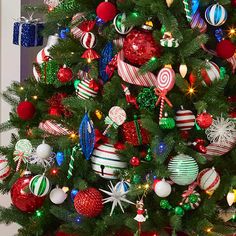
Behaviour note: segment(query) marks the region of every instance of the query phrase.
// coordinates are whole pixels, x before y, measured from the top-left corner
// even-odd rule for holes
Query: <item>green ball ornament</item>
[[[198,202],[199,196],[195,195],[196,194],[193,194],[189,195],[188,199],[189,197],[189,202],[194,204],[194,203]]]
[[[141,181],[141,176],[137,174],[135,174],[132,179],[132,182],[136,184],[139,184]]]
[[[74,87],[76,90],[80,82],[80,80],[75,80],[74,83]]]
[[[184,211],[182,207],[178,206],[176,207],[175,207],[174,211],[176,215],[181,216],[185,215],[184,214]]]
[[[182,206],[185,211],[188,211],[192,209],[190,204],[188,203],[184,204]]]
[[[145,158],[145,160],[149,162],[153,160],[151,159],[153,159],[151,154],[147,154]]]
[[[167,118],[167,114],[165,114],[165,117],[161,118],[159,122],[159,125],[161,129],[173,129],[175,126],[175,122],[174,118],[168,117]]]
[[[170,179],[175,183],[179,185],[188,185],[195,181],[198,175],[199,169],[198,165],[194,158],[193,158],[190,156],[183,154],[181,154],[176,156],[171,159],[168,165],[168,169],[170,173]]]
[[[170,209],[171,207],[171,206],[168,200],[162,199],[160,202],[160,207],[163,209]]]

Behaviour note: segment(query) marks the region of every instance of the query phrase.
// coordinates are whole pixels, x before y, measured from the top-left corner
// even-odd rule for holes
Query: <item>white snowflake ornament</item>
[[[235,123],[228,118],[224,118],[221,116],[222,117],[217,117],[217,118],[213,120],[212,125],[208,128],[207,128],[205,132],[209,141],[220,146],[223,146],[230,142],[234,139],[236,135]]]
[[[110,214],[110,217],[113,213],[114,209],[118,204],[124,214],[124,210],[122,205],[122,201],[127,203],[134,204],[134,203],[126,199],[126,195],[129,191],[130,190],[124,191],[119,191],[117,188],[116,189],[110,181],[110,185],[108,185],[109,188],[111,192],[102,189],[98,189],[110,196],[108,197],[103,199],[103,204],[110,202],[112,202],[112,206]]]

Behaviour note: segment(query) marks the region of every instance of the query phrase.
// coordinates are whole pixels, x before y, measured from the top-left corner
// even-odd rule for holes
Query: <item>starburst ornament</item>
[[[126,200],[126,195],[129,191],[130,190],[124,191],[119,191],[119,189],[115,188],[111,182],[110,181],[110,185],[108,185],[110,192],[102,189],[98,189],[110,196],[108,197],[103,199],[103,204],[110,202],[112,202],[112,206],[110,214],[110,216],[112,215],[114,210],[117,205],[119,205],[123,213],[124,213],[124,210],[122,205],[122,201],[131,204],[135,204],[127,199]]]
[[[226,118],[226,119],[221,116],[222,117],[217,117],[217,118],[213,120],[212,125],[208,128],[206,129],[206,133],[208,140],[212,143],[217,144],[221,146],[223,146],[232,141],[236,135],[236,131],[234,122],[233,122],[228,118]]]

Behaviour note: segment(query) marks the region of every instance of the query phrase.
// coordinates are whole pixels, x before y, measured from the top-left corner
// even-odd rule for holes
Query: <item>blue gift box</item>
[[[43,38],[42,34],[41,34],[44,27],[44,24],[41,22],[24,22],[20,21],[14,23],[13,42],[14,44],[23,46],[24,47],[30,47],[39,46],[43,45]]]

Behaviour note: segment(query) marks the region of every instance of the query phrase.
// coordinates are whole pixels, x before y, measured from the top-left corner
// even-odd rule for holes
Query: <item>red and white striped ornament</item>
[[[69,135],[73,133],[73,131],[71,131],[61,124],[60,124],[53,120],[47,120],[43,122],[40,122],[39,127],[39,128],[47,133],[52,135],[59,136]]]
[[[198,184],[201,189],[206,191],[211,192],[217,189],[220,183],[220,175],[216,171],[214,167],[210,168],[207,168],[201,171],[198,176],[197,180]]]
[[[79,82],[76,88],[76,95],[81,99],[85,100],[96,97],[98,93],[98,92],[94,90],[94,89],[90,87],[91,80],[84,80]]]
[[[112,145],[107,143],[97,146],[94,150],[91,157],[92,164],[92,168],[96,174],[99,174],[102,178],[109,179],[117,179],[116,175],[115,177],[115,172],[121,170],[125,169],[127,167],[127,163],[121,160],[120,156],[116,153],[117,149]]]
[[[86,20],[85,17],[84,13],[79,13],[75,14],[72,18],[71,25],[72,25],[71,29],[71,33],[72,33],[74,37],[79,39],[83,35],[84,31],[79,27],[82,21],[85,20]]]
[[[201,83],[206,86],[210,86],[215,80],[219,80],[220,78],[220,69],[214,62],[208,61],[207,60],[206,67],[206,68],[201,70],[201,74],[202,76],[204,81]]]
[[[185,110],[182,106],[180,111],[179,109],[176,113],[176,118],[175,116],[176,122],[176,126],[182,131],[184,131],[189,130],[193,128],[195,123],[195,116],[191,110]]]
[[[10,167],[8,163],[8,160],[6,158],[2,157],[0,157],[0,180],[4,180],[6,178],[10,175]]]
[[[199,193],[197,191],[193,190],[193,192],[185,197],[183,198],[182,203],[185,204],[190,204],[191,209],[193,210],[199,207],[199,206],[201,202],[201,197]],[[197,201],[194,203],[191,202],[189,198],[189,196],[192,194],[197,196]],[[187,190],[183,192],[183,196],[184,195],[189,191]]]
[[[96,43],[96,39],[95,35],[91,32],[87,32],[83,34],[81,38],[81,42],[82,46],[86,48],[86,49],[93,48],[95,47]]]

